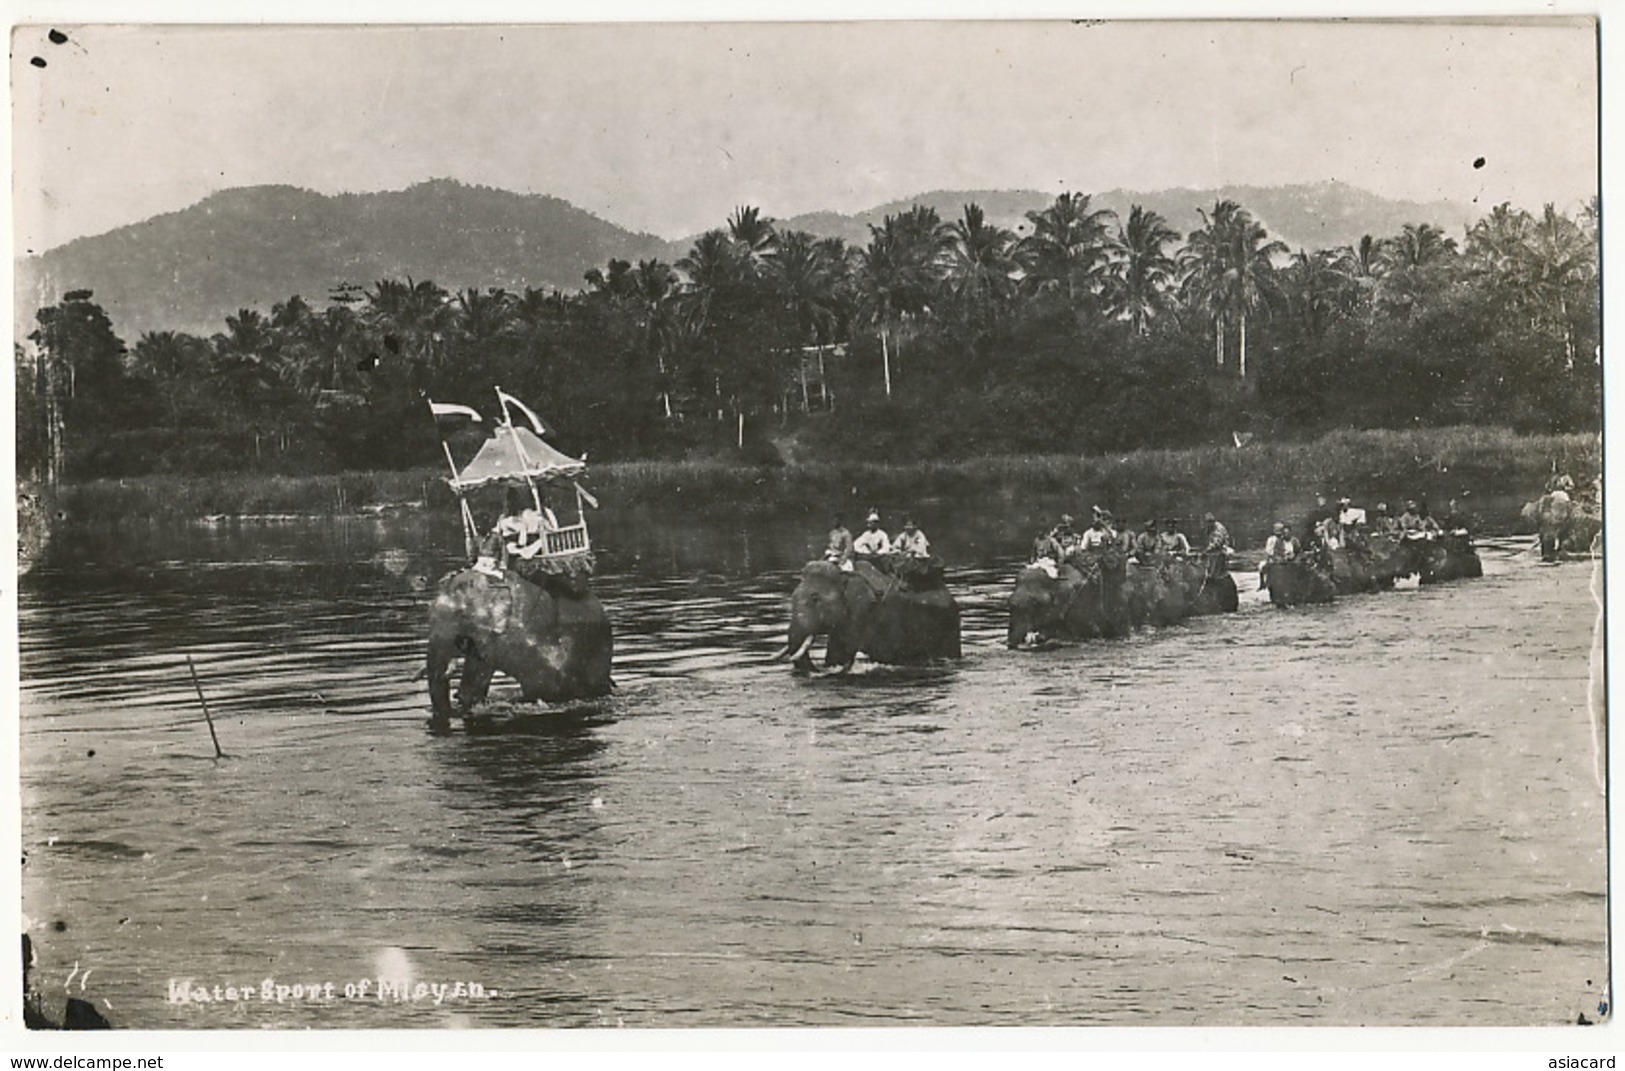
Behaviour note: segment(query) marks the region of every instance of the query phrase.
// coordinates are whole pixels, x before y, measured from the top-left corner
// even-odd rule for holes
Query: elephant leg
[[[833,634],[829,636],[825,659],[826,669],[837,669],[844,672],[852,667],[859,649],[849,638]]]

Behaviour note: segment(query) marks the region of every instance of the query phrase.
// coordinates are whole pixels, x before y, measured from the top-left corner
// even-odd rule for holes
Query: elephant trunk
[[[793,613],[790,625],[786,650],[780,659],[789,661],[798,672],[811,672],[813,668],[810,652],[818,633],[803,620],[801,615]]]
[[[1030,632],[1025,623],[1013,610],[1007,631],[1006,646],[1010,649],[1016,649],[1022,646]]]
[[[1011,599],[1006,642],[1007,648],[1016,649],[1033,642],[1035,637],[1039,634],[1043,606],[1030,598],[1018,597]]]

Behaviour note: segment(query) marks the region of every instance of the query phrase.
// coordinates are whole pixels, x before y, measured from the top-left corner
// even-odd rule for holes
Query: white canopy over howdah
[[[523,486],[530,482],[572,481],[586,471],[585,461],[569,457],[548,444],[528,429],[504,423],[496,428],[471,461],[459,471],[456,477],[447,481],[457,493],[499,484]]]

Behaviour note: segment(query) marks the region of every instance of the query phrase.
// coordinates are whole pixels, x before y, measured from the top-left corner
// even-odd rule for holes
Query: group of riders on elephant
[[[1018,576],[1009,606],[1007,646],[1019,647],[1054,638],[1087,639],[1119,637],[1145,625],[1168,626],[1195,615],[1235,612],[1239,603],[1237,585],[1228,570],[1227,554],[1218,552],[1196,557],[1139,560],[1113,544],[1094,549],[1075,549],[1059,561],[1045,556],[1025,567]]]
[[[961,657],[960,609],[942,579],[941,566],[897,554],[870,560],[856,560],[848,570],[827,559],[807,563],[790,598],[790,623],[787,643],[775,658],[790,660],[800,673],[813,670],[812,647],[817,637],[826,637],[824,667],[845,672],[861,652],[876,662],[910,664]]]
[[[1368,525],[1364,510],[1350,508],[1349,499],[1341,499],[1338,510],[1325,509],[1322,495],[1321,506],[1307,521],[1303,538],[1295,541],[1286,522],[1277,522],[1265,546],[1264,559],[1260,564],[1260,584],[1276,607],[1331,602],[1336,596],[1390,590],[1398,580],[1415,575],[1423,585],[1482,576],[1482,566],[1466,524],[1453,506],[1443,526],[1429,516],[1425,503],[1407,502],[1405,514],[1390,520],[1386,505],[1378,505],[1375,523]]]
[[[1594,481],[1588,493],[1582,497],[1576,491],[1575,481],[1566,474],[1557,474],[1549,483],[1545,494],[1523,506],[1522,517],[1537,528],[1542,561],[1554,562],[1566,555],[1589,553],[1600,535],[1602,522],[1600,477]]]

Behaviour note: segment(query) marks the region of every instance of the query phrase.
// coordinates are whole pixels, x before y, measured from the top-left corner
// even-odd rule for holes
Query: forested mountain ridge
[[[557,198],[435,180],[402,190],[329,196],[291,186],[257,186],[223,190],[187,208],[72,242],[18,262],[16,309],[22,335],[33,328],[33,312],[73,289],[91,289],[124,338],[159,329],[208,334],[241,308],[263,308],[292,294],[320,303],[338,285],[368,286],[382,278],[432,279],[445,288],[484,287],[580,290],[585,272],[612,259],[677,261],[694,243],[693,237],[673,243],[608,222]],[[1355,244],[1361,236],[1394,234],[1406,223],[1430,222],[1455,238],[1473,221],[1468,208],[1443,201],[1423,204],[1387,199],[1341,182],[1304,185],[1163,190],[1149,193],[1115,190],[1095,195],[1094,206],[1126,216],[1134,203],[1157,213],[1182,235],[1202,226],[1198,210],[1223,199],[1244,203],[1271,233],[1294,250]],[[991,224],[1024,234],[1026,212],[1043,209],[1054,197],[1037,191],[937,190],[854,213],[814,212],[777,220],[777,227],[865,245],[873,226],[919,203],[946,219],[957,218],[967,202],[979,204]]]
[[[584,273],[614,257],[632,260],[664,254],[665,241],[627,230],[556,198],[434,180],[397,191],[329,196],[290,186],[256,186],[221,191],[188,208],[75,241],[18,263],[17,321],[31,329],[33,311],[73,289],[91,289],[126,338],[157,329],[209,333],[238,308],[263,308],[294,293],[320,303],[339,285],[367,286],[382,278],[431,278],[448,287],[581,288]]]
[[[1482,213],[1449,201],[1416,202],[1386,198],[1341,182],[1272,186],[1226,186],[1201,189],[1177,188],[1145,192],[1115,189],[1092,195],[1093,206],[1127,216],[1134,204],[1159,215],[1175,230],[1185,234],[1203,225],[1198,210],[1224,199],[1244,204],[1273,235],[1293,249],[1355,245],[1364,234],[1383,235],[1397,232],[1407,223],[1427,222],[1456,238]],[[880,226],[886,216],[900,214],[916,204],[932,208],[943,218],[955,218],[966,203],[978,203],[990,223],[1023,235],[1027,212],[1044,209],[1055,195],[1031,190],[936,190],[850,214],[820,212],[794,216],[778,222],[784,229],[798,229],[860,245],[868,242],[870,225]]]

